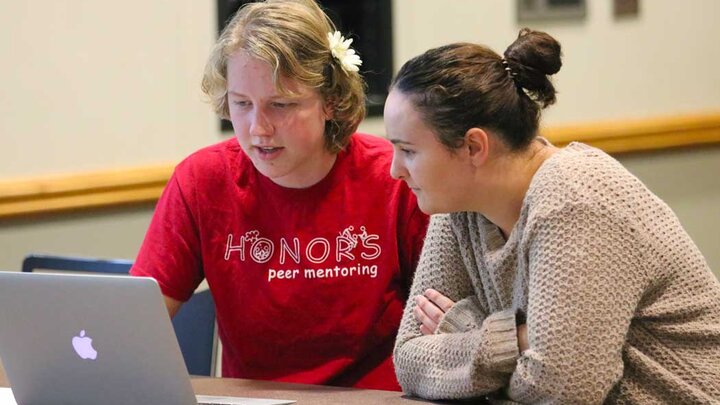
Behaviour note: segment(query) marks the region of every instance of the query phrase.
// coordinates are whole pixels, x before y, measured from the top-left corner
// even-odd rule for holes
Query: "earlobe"
[[[489,152],[489,137],[487,132],[480,128],[470,128],[465,135],[465,146],[467,149],[468,156],[474,166],[480,166],[486,162]]]

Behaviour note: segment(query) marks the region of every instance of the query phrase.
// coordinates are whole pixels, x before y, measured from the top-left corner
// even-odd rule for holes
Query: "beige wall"
[[[29,253],[62,254],[89,257],[134,259],[150,220],[153,210],[152,205],[129,209],[109,209],[73,214],[67,214],[38,219],[22,219],[0,222],[0,270],[20,270],[23,258]]]
[[[180,0],[143,1],[131,0],[112,2],[105,0],[55,0],[51,1],[0,1],[0,83],[0,133],[3,137],[0,152],[0,177],[121,167],[161,162],[173,162],[200,146],[217,140],[216,124],[208,108],[201,101],[199,82],[206,55],[214,37],[214,1]]]
[[[0,1],[0,84],[0,178],[174,162],[199,147],[223,139],[217,128],[217,122],[203,102],[198,86],[204,63],[215,34],[214,1],[180,0],[106,2],[94,0],[57,0],[49,2]],[[720,109],[720,49],[715,42],[720,36],[720,25],[713,21],[720,12],[720,1],[696,0],[680,3],[674,0],[642,1],[640,18],[615,20],[608,0],[590,0],[586,19],[578,22],[549,22],[532,26],[549,31],[562,42],[565,56],[563,69],[558,76],[559,102],[548,111],[544,122],[549,125],[660,116]],[[0,268],[17,268],[24,254],[31,251],[131,258],[139,245],[152,211],[149,207],[0,222]],[[713,148],[621,157],[621,161],[671,205],[716,270],[720,273],[720,175],[720,149]],[[515,20],[515,0],[394,0],[395,66],[430,47],[454,41],[482,42],[501,52],[515,37],[520,26]],[[370,118],[361,129],[383,135],[382,121]]]
[[[693,0],[682,2],[674,0],[640,0],[641,11],[638,18],[617,20],[612,15],[612,0],[588,0],[587,19],[576,22],[531,24],[531,28],[548,31],[562,43],[565,64],[556,78],[560,101],[550,109],[546,117],[548,123],[575,122],[591,120],[642,117],[720,108],[720,73],[716,68],[720,62],[720,48],[714,41],[720,37],[720,25],[715,22],[720,12],[720,2],[713,0]],[[482,42],[501,54],[525,25],[515,22],[515,1],[501,0],[397,0],[395,4],[395,19],[398,32],[396,60],[398,64],[430,47],[456,41]]]

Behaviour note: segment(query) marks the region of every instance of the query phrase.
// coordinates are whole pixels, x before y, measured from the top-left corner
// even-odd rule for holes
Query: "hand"
[[[528,332],[526,324],[521,324],[517,326],[517,334],[518,344],[519,350],[521,354],[529,348],[528,337]]]
[[[415,297],[416,305],[414,309],[414,313],[417,320],[421,323],[420,330],[422,334],[427,335],[434,334],[440,321],[444,315],[455,303],[451,300],[434,289],[427,289],[423,295],[419,295]]]

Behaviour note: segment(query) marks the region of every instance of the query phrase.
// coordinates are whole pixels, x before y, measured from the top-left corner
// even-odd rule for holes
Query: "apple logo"
[[[81,330],[79,336],[74,336],[72,339],[72,344],[74,349],[79,356],[83,359],[88,359],[95,360],[97,357],[97,352],[92,346],[92,338],[85,336],[85,330]]]

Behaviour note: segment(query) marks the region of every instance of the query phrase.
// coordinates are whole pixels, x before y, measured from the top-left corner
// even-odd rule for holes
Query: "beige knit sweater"
[[[497,227],[476,212],[433,216],[395,347],[394,358],[398,380],[407,393],[430,399],[468,398],[487,394],[523,403],[702,404],[720,403],[720,284],[670,208],[611,157],[596,149],[575,142],[551,156],[536,173],[527,192],[518,222],[506,241]],[[415,296],[432,287],[456,301],[456,305],[446,313],[435,335],[422,336],[412,312]],[[516,335],[516,310],[526,314],[530,348],[520,355]]]

